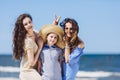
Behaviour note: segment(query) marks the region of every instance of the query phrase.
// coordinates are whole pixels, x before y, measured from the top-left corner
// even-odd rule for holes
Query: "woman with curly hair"
[[[79,65],[80,60],[80,56],[82,55],[84,47],[84,42],[78,37],[79,29],[78,22],[77,24],[76,20],[69,18],[65,18],[60,24],[61,27],[63,28],[64,32],[65,33],[63,38],[65,43],[64,55],[65,59],[63,63],[63,80],[75,80],[75,77],[79,69],[80,63]],[[60,19],[60,17],[55,17],[55,19],[53,23],[57,25]]]
[[[14,31],[13,32],[13,56],[16,60],[20,60],[21,58],[20,69],[20,74],[19,76],[21,80],[42,80],[41,76],[39,74],[35,69],[34,67],[35,67],[37,61],[43,45],[43,41],[42,38],[38,37],[38,35],[33,29],[32,17],[28,14],[21,14],[17,19],[15,23]]]

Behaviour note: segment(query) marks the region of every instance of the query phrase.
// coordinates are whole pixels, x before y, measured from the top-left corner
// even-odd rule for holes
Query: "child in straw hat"
[[[62,71],[61,67],[61,63],[63,58],[62,55],[63,55],[62,48],[64,47],[63,38],[64,33],[61,27],[60,27],[56,25],[48,24],[50,25],[47,25],[43,26],[39,32],[39,35],[43,38],[44,44],[43,48],[40,54],[39,61],[40,64],[41,62],[41,65],[38,65],[41,76],[42,74],[42,79],[45,80],[62,80],[61,69]],[[41,68],[41,72],[40,70]]]

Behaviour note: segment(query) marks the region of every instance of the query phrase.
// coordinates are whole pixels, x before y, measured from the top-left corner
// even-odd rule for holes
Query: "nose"
[[[69,29],[66,31],[70,32],[72,30]]]
[[[32,24],[28,23],[28,27],[29,26]]]
[[[55,37],[51,38],[53,40],[56,38],[53,38]]]
[[[31,28],[33,26],[29,23],[28,22],[28,27]]]
[[[67,32],[71,33],[73,30],[71,29],[67,29]]]

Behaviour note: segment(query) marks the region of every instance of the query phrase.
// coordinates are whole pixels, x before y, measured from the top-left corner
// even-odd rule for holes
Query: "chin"
[[[68,35],[66,36],[70,38],[71,36],[72,35]]]
[[[29,31],[33,31],[33,29],[29,29]]]

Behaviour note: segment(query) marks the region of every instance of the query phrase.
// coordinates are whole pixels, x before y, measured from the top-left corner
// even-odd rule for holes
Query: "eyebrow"
[[[64,28],[67,29],[73,29],[73,27],[70,28],[66,27]]]

